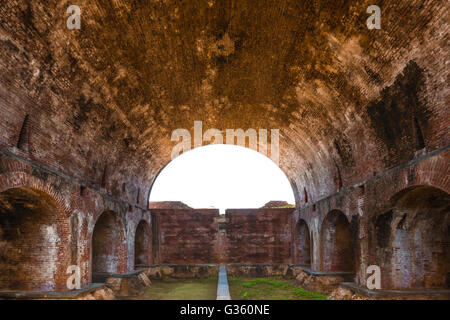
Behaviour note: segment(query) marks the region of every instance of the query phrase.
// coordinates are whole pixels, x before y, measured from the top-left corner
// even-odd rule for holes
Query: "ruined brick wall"
[[[291,238],[290,225],[292,209],[227,209],[224,217],[219,216],[218,210],[212,209],[151,209],[152,214],[158,219],[161,263],[250,263],[289,263],[291,258],[290,253]]]
[[[292,213],[294,209],[264,209],[230,209],[226,210],[226,247],[227,253],[225,262],[230,263],[286,263],[291,262],[291,237],[290,222]]]
[[[219,216],[219,210],[215,209],[152,209],[151,211],[158,221],[159,227],[159,247],[160,263],[179,263],[183,264],[190,263],[218,263],[218,255],[216,249],[216,244],[218,232],[218,226],[217,219]]]
[[[14,270],[15,278],[6,279],[2,276],[3,288],[22,290],[67,290],[66,283],[68,277],[67,268],[71,265],[79,266],[81,273],[81,285],[86,287],[92,280],[92,243],[93,231],[100,216],[104,211],[113,212],[119,222],[118,233],[124,235],[113,239],[120,248],[112,258],[116,272],[121,273],[134,270],[134,240],[136,228],[140,221],[146,221],[151,227],[151,217],[149,211],[126,202],[100,190],[87,187],[72,179],[41,166],[2,152],[0,156],[0,210],[1,218],[0,255],[6,255],[6,265],[2,265],[2,271]],[[19,229],[23,236],[17,239],[20,243],[9,241],[9,228],[15,232]],[[13,256],[14,251],[22,248],[20,259]],[[21,211],[28,215],[28,220],[20,221]],[[15,217],[14,221],[5,221],[7,216]],[[18,193],[17,190],[30,190],[26,194]],[[103,243],[106,247],[112,243]]]
[[[416,186],[432,186],[448,194],[450,190],[448,178],[450,171],[448,149],[431,155],[420,156],[414,161],[368,180],[356,187],[343,190],[338,194],[300,209],[277,209],[252,209],[228,210],[224,223],[225,232],[218,247],[218,210],[189,210],[189,215],[185,214],[186,209],[174,209],[179,214],[171,214],[170,210],[155,215],[159,223],[160,240],[156,241],[160,247],[152,249],[161,251],[162,262],[175,263],[212,263],[216,262],[255,263],[285,262],[291,260],[292,236],[299,216],[307,222],[311,234],[312,268],[317,271],[326,271],[321,267],[326,259],[321,253],[321,237],[324,219],[334,209],[342,211],[349,222],[354,243],[354,257],[356,264],[356,281],[364,286],[366,277],[365,268],[370,264],[381,265],[383,277],[392,277],[382,281],[386,287],[395,287],[399,278],[412,284],[417,283],[416,276],[397,275],[389,270],[408,268],[411,264],[404,258],[410,255],[408,242],[398,242],[404,253],[397,260],[389,258],[388,254],[379,251],[387,245],[380,243],[379,238],[384,236],[386,228],[378,227],[378,218],[394,208],[393,197],[404,190]],[[66,278],[61,275],[69,264],[80,265],[82,272],[82,285],[89,283],[91,275],[91,238],[97,218],[107,209],[117,213],[126,229],[126,252],[119,256],[118,272],[133,271],[135,234],[139,222],[143,220],[153,227],[153,220],[149,212],[96,190],[84,188],[74,180],[70,180],[44,168],[3,153],[0,159],[0,192],[4,195],[14,188],[27,187],[42,191],[52,198],[63,213],[53,225],[58,231],[57,236],[63,240],[70,231],[69,243],[61,244],[61,253],[56,261],[48,261],[47,265],[61,264],[52,283],[41,288],[62,288]],[[427,271],[430,287],[442,286],[447,279],[434,277],[434,271]],[[449,258],[442,256],[434,266],[438,269],[447,268],[445,260]],[[430,252],[441,254],[446,250],[432,244]],[[442,241],[425,237],[423,244]],[[386,240],[391,248],[395,246],[394,242]],[[441,226],[445,226],[445,220],[440,220]],[[444,197],[443,206],[449,201]],[[62,258],[69,255],[69,260]],[[166,239],[164,233],[170,235]]]
[[[450,150],[445,150],[429,156],[420,156],[409,164],[396,167],[390,171],[367,180],[358,186],[346,189],[336,194],[296,210],[292,217],[291,227],[294,227],[299,219],[303,219],[307,222],[312,240],[312,261],[311,266],[314,271],[341,271],[331,268],[323,268],[329,261],[329,255],[338,254],[329,252],[325,257],[321,251],[326,244],[322,243],[323,222],[330,212],[334,210],[340,210],[346,216],[351,228],[354,251],[354,257],[356,271],[355,280],[360,286],[366,286],[367,275],[366,270],[367,266],[374,265],[380,266],[381,272],[382,287],[401,289],[407,282],[409,287],[423,288],[426,284],[416,280],[424,263],[417,261],[418,267],[408,257],[416,255],[413,248],[427,246],[422,257],[432,254],[435,258],[425,258],[428,262],[428,281],[428,287],[437,286],[446,287],[445,273],[449,271],[448,257],[442,252],[449,252],[445,239],[445,230],[438,237],[438,242],[430,232],[413,233],[420,229],[409,228],[407,239],[411,239],[415,233],[421,240],[419,246],[411,244],[409,240],[403,243],[399,240],[395,241],[395,230],[400,220],[383,222],[391,210],[395,210],[395,204],[393,198],[411,188],[422,186],[418,191],[429,188],[441,190],[444,196],[436,197],[431,203],[414,208],[415,213],[425,210],[429,219],[433,219],[439,216],[440,229],[448,227],[448,217],[443,216],[442,212],[438,215],[434,211],[441,206],[448,206],[450,189]],[[420,219],[415,220],[410,218],[413,225],[420,224]],[[425,196],[419,192],[414,198],[422,198]],[[393,258],[392,252],[398,252],[397,258]]]
[[[256,5],[252,0],[240,1],[234,6],[194,2],[169,1],[163,5],[137,5],[133,2],[85,0],[83,30],[66,30],[67,1],[24,1],[10,0],[0,5],[0,192],[23,186],[37,189],[50,195],[66,215],[61,224],[70,223],[70,246],[64,246],[64,255],[70,253],[70,263],[81,266],[84,285],[90,282],[91,238],[96,219],[107,209],[119,214],[126,231],[126,251],[120,259],[119,271],[132,270],[134,262],[134,234],[140,219],[151,223],[151,215],[146,209],[150,187],[158,172],[170,161],[173,144],[169,134],[176,128],[192,129],[193,120],[203,120],[205,128],[280,128],[280,165],[293,185],[297,208],[291,219],[290,230],[294,229],[299,218],[305,219],[311,232],[312,269],[321,270],[320,236],[323,219],[334,209],[342,211],[350,222],[355,253],[357,284],[365,284],[365,268],[371,264],[384,265],[385,258],[378,250],[372,218],[392,210],[391,197],[405,189],[419,185],[433,186],[449,194],[450,107],[448,99],[449,55],[447,40],[449,1],[400,0],[382,3],[382,30],[369,30],[365,27],[366,9],[371,1],[348,0],[334,5],[328,0],[309,2],[286,0],[281,11],[278,1]],[[404,268],[408,262],[400,254],[398,262],[386,264],[386,268]],[[232,253],[238,255],[238,232],[232,231]],[[169,250],[153,236],[154,255],[159,256],[158,250]],[[285,259],[288,248],[279,241],[278,259]],[[222,234],[219,248],[227,248]],[[265,241],[260,230],[253,235]],[[68,264],[61,258],[61,271]],[[224,23],[223,17],[230,17],[232,23]],[[253,232],[251,222],[243,223]]]
[[[391,198],[392,207],[389,211],[372,218],[370,222],[370,234],[372,242],[377,245],[373,251],[375,260],[381,261],[381,267],[383,271],[382,284],[383,288],[407,289],[412,288],[425,288],[432,289],[450,287],[450,213],[448,205],[450,201],[450,195],[440,189],[429,186],[412,186],[396,194]]]

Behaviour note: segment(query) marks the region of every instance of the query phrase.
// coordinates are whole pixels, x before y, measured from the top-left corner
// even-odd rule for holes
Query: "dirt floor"
[[[143,295],[135,297],[128,297],[125,299],[140,300],[216,300],[217,294],[217,284],[218,280],[217,277],[209,277],[211,278],[195,279],[174,279],[152,280],[152,286],[146,290],[146,291]]]
[[[229,277],[228,279],[231,298],[233,300],[324,300],[327,296],[318,293],[307,291],[295,285],[294,280],[290,280],[276,277],[260,278],[245,278]]]

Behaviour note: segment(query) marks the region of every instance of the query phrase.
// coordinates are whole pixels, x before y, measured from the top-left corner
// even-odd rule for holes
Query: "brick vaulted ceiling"
[[[24,118],[28,114],[31,125],[29,159],[96,186],[106,176],[106,190],[118,195],[123,182],[131,194],[139,188],[147,192],[160,169],[170,161],[170,152],[175,143],[170,140],[171,131],[180,127],[192,130],[194,120],[203,120],[203,128],[280,129],[280,165],[296,189],[297,201],[304,197],[303,187],[312,200],[317,200],[413,159],[419,149],[434,150],[449,145],[448,34],[449,2],[444,0],[416,1],[376,1],[382,10],[381,30],[368,30],[366,8],[375,1],[226,0],[164,1],[81,0],[71,1],[0,0],[0,107],[3,118],[0,127],[6,147],[16,145]],[[81,7],[81,30],[68,30],[66,9],[71,3]]]

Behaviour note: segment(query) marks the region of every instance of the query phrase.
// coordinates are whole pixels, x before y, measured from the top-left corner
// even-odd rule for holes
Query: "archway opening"
[[[450,281],[450,198],[449,194],[439,189],[428,186],[418,186],[403,190],[394,196],[392,210],[376,218],[377,260],[381,262],[382,289],[448,289]]]
[[[62,217],[57,203],[51,196],[41,191],[26,187],[12,188],[0,193],[0,290],[13,291],[19,290],[24,291],[59,291],[68,290],[66,286],[66,269],[70,261],[69,238],[70,227],[68,221]]]
[[[148,265],[152,264],[152,241],[151,232],[147,222],[143,220],[138,224],[135,235],[135,265]]]
[[[338,210],[334,210],[328,213],[322,224],[320,242],[321,271],[326,272],[354,272],[355,268],[353,242],[351,227],[349,222],[344,214]]]
[[[295,200],[291,184],[284,173],[272,160],[260,153],[250,149],[234,145],[209,145],[194,149],[179,156],[169,163],[160,173],[154,182],[149,196],[150,208],[160,208],[165,207],[182,208],[186,205],[193,208],[219,208],[222,214],[226,208],[258,208],[267,205],[271,207],[295,207]]]
[[[310,234],[308,226],[306,222],[302,219],[300,219],[296,226],[295,233],[295,242],[296,246],[295,259],[298,264],[310,265],[311,261],[310,244]]]
[[[118,214],[112,211],[106,211],[99,217],[95,225],[92,237],[92,267],[93,279],[99,274],[125,272],[126,268],[126,254],[124,228],[123,224]]]

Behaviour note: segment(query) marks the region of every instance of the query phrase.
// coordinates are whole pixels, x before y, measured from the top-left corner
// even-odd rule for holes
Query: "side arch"
[[[126,231],[122,220],[116,212],[108,210],[102,213],[98,218],[93,229],[91,241],[91,262],[92,278],[94,282],[101,276],[107,273],[121,273],[126,272],[127,249],[126,248]]]
[[[25,171],[11,171],[6,173],[0,174],[0,192],[13,188],[17,188],[24,187],[35,189],[47,194],[57,203],[58,207],[58,211],[66,216],[70,216],[72,212],[71,208],[67,204],[67,202],[63,199],[65,199],[60,193],[56,192],[50,183],[42,180],[32,175]]]
[[[66,281],[68,276],[66,272],[71,260],[70,247],[70,225],[68,217],[64,214],[58,203],[50,194],[28,186],[16,186],[0,192],[0,290],[48,291],[67,291]]]
[[[324,272],[355,272],[355,263],[353,241],[350,223],[344,213],[338,210],[332,210],[326,216],[322,223],[320,231],[320,270]]]
[[[310,231],[308,225],[305,220],[299,219],[296,226],[294,233],[295,253],[294,255],[295,261],[298,264],[311,265],[311,247]]]
[[[375,252],[375,264],[380,264],[382,285],[382,289],[450,289],[450,195],[441,189],[427,185],[409,187],[396,193],[389,201],[390,209],[374,218],[372,228],[374,232]]]
[[[134,242],[134,266],[141,265],[152,265],[152,234],[151,229],[149,225],[146,220],[141,220],[138,224],[136,228]]]

